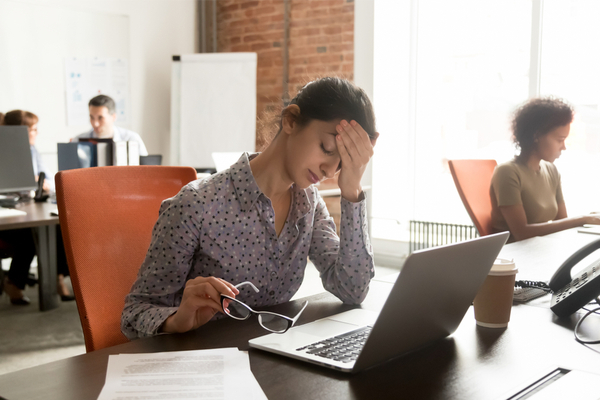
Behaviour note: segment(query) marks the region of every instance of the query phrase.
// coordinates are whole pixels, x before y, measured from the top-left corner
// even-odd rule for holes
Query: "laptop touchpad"
[[[327,337],[332,336],[346,332],[356,328],[355,324],[346,323],[332,320],[328,319],[324,319],[300,326],[295,327],[293,331],[306,333],[312,335],[320,336],[324,338]]]

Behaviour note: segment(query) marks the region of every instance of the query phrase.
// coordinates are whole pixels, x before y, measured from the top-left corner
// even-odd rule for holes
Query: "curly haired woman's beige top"
[[[559,171],[554,164],[541,160],[540,165],[540,170],[535,172],[526,166],[513,160],[497,166],[493,174],[490,192],[492,199],[492,226],[496,232],[508,230],[508,226],[498,207],[522,204],[526,215],[528,224],[542,223],[555,219],[558,212],[558,205],[564,202]]]

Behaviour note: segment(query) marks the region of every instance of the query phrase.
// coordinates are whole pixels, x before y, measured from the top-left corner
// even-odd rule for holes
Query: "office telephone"
[[[38,181],[38,185],[37,189],[35,193],[34,200],[36,202],[43,202],[47,200],[49,196],[48,194],[43,192],[43,186],[45,179],[45,175],[44,171],[39,173]]]
[[[600,249],[600,239],[599,239],[588,244],[577,251],[564,262],[555,273],[549,282],[549,286],[553,291],[551,302],[551,309],[558,317],[566,317],[572,314],[600,295],[600,258],[574,277],[571,277],[571,270],[578,263],[593,252]]]

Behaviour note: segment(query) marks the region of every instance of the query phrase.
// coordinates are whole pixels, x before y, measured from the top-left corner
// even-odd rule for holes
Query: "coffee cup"
[[[501,259],[496,259],[494,264],[482,286],[480,288],[473,302],[476,321],[477,325],[489,328],[504,328],[508,326],[512,305],[514,289],[515,277],[518,270],[513,260]]]

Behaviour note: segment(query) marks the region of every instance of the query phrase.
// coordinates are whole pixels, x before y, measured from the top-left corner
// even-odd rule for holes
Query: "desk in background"
[[[600,235],[583,233],[578,233],[577,228],[571,229],[540,237],[535,237],[518,242],[511,243],[504,246],[498,257],[513,259],[519,271],[517,275],[517,280],[549,281],[553,274],[563,263],[571,255],[577,250],[589,243],[600,239]]]
[[[37,203],[31,202],[19,204],[18,209],[27,212],[27,215],[16,216],[12,217],[5,217],[0,219],[0,230],[4,230],[28,228],[35,228],[38,234],[38,239],[36,244],[37,250],[39,283],[38,287],[39,295],[39,310],[45,311],[57,308],[59,304],[57,293],[57,265],[56,242],[56,227],[59,223],[58,217],[49,215],[51,211],[56,209],[56,204],[42,203]]]

